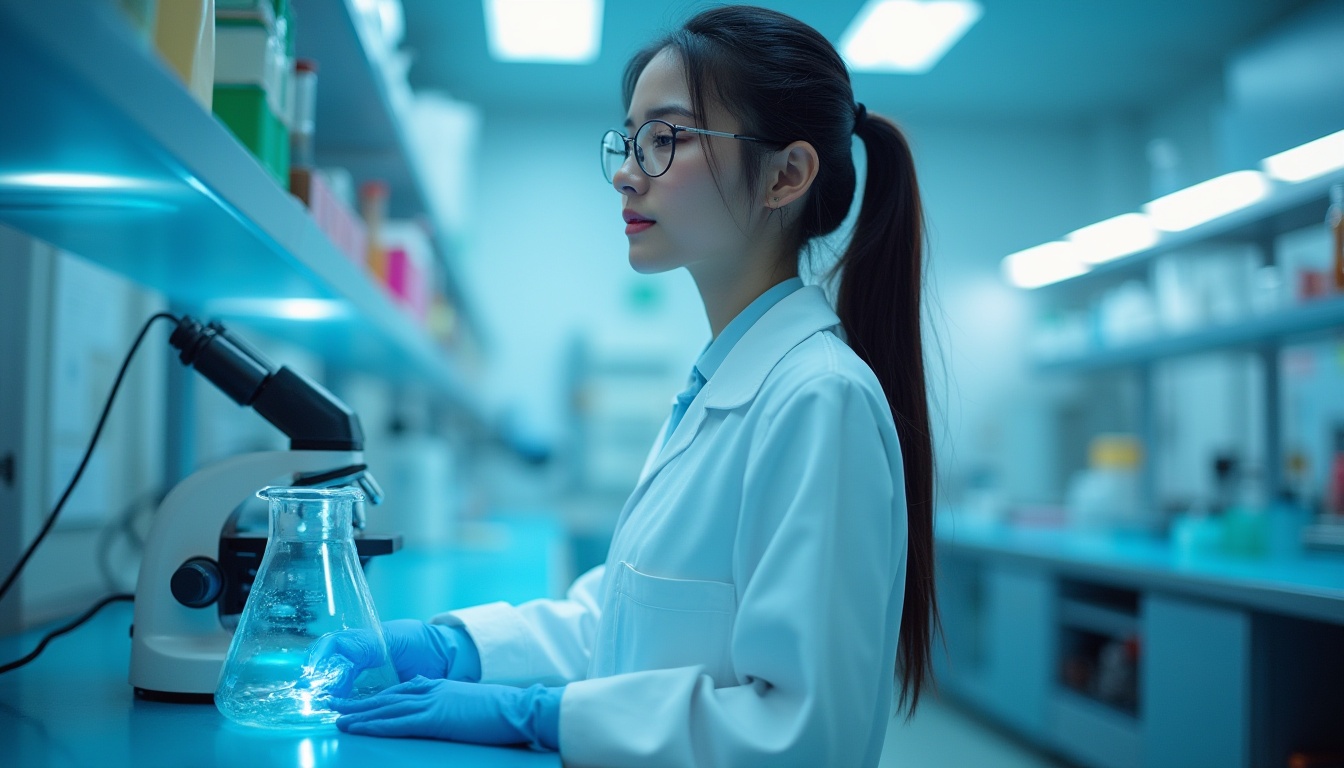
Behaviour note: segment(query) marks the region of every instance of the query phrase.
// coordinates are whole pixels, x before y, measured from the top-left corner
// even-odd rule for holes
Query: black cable
[[[22,658],[0,666],[0,675],[23,666],[37,658],[49,643],[55,638],[72,631],[89,620],[104,607],[114,602],[134,601],[134,594],[122,593],[108,596],[102,599],[83,614],[68,624],[53,631],[45,636],[34,650]]]
[[[178,318],[170,313],[160,312],[150,317],[143,326],[127,354],[113,384],[102,412],[87,449],[77,469],[62,495],[37,536],[20,558],[11,572],[0,587],[0,601],[4,598],[37,548],[51,530],[56,520],[86,468],[109,415],[113,402],[134,355],[154,321],[167,318],[175,323],[179,322]]]

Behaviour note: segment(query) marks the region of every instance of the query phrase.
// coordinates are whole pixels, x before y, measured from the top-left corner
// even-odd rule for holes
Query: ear
[[[764,206],[771,209],[779,209],[801,198],[807,193],[819,170],[819,156],[811,144],[804,141],[795,141],[783,149],[776,152],[765,168],[766,183],[762,185],[765,192]]]

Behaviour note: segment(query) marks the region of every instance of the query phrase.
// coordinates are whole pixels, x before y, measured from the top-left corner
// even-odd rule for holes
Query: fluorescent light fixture
[[[1261,164],[1265,172],[1274,179],[1286,182],[1298,182],[1324,175],[1332,171],[1344,169],[1344,131],[1340,131],[1264,159]]]
[[[982,15],[982,6],[973,0],[870,0],[859,12],[841,36],[840,50],[850,68],[856,71],[909,73],[916,74],[928,72]]]
[[[258,317],[309,321],[332,320],[346,316],[349,312],[344,302],[338,300],[305,298],[283,299],[266,299],[241,298],[237,299],[226,299],[210,302],[207,308],[210,313],[238,317]]]
[[[164,185],[159,182],[139,178],[106,174],[63,172],[32,172],[22,173],[0,174],[0,187],[36,188],[55,190],[119,191],[160,191]]]
[[[1077,248],[1079,257],[1088,264],[1098,264],[1132,254],[1151,247],[1158,242],[1158,233],[1145,215],[1137,213],[1127,213],[1082,228],[1068,234],[1065,238]]]
[[[483,0],[490,53],[497,60],[509,62],[590,63],[596,59],[600,50],[603,4],[602,0]]]
[[[1195,185],[1149,202],[1142,207],[1158,229],[1175,232],[1186,230],[1253,204],[1267,196],[1270,190],[1269,180],[1259,171],[1246,170],[1230,173]]]
[[[1036,288],[1080,275],[1089,269],[1081,260],[1077,247],[1070,243],[1062,241],[1054,241],[1011,254],[1003,259],[1001,266],[1004,277],[1012,284],[1021,288]]]

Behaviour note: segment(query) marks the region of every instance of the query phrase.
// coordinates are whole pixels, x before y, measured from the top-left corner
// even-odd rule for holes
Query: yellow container
[[[1092,440],[1089,447],[1089,465],[1095,469],[1136,469],[1142,461],[1142,449],[1139,441],[1135,436],[1126,434],[1100,434]]]
[[[215,19],[214,0],[158,0],[155,28],[155,44],[160,54],[179,75],[194,98],[207,110],[211,110],[214,80],[214,67]]]

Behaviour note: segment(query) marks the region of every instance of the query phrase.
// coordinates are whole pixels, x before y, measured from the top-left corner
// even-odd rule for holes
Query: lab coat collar
[[[769,373],[790,350],[817,332],[837,326],[840,321],[819,286],[804,286],[782,299],[759,319],[733,348],[715,373],[700,392],[706,409],[732,409],[740,407],[753,399]]]
[[[756,395],[768,374],[790,350],[817,332],[838,326],[840,322],[820,287],[805,286],[777,302],[745,333],[690,405],[679,426],[661,447],[648,457],[635,492],[627,503],[627,510],[636,502],[653,476],[688,447],[705,418],[707,409],[731,410],[749,403]]]

